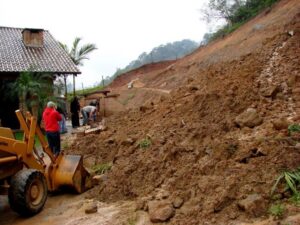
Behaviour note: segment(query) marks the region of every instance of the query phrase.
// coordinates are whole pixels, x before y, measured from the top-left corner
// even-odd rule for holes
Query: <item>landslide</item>
[[[168,61],[158,62],[144,65],[136,69],[127,72],[118,76],[107,88],[112,89],[119,89],[123,86],[127,85],[130,81],[139,78],[140,79],[151,77],[152,73],[157,74],[159,73],[169,66],[176,62],[176,60],[170,60]]]
[[[296,145],[300,140],[298,135],[289,135],[287,131],[288,124],[299,123],[300,95],[300,3],[296,0],[288,1],[284,0],[268,11],[251,21],[227,38],[200,49],[192,55],[179,61],[154,80],[153,84],[164,78],[177,77],[177,87],[167,96],[162,96],[159,101],[149,103],[136,110],[131,110],[113,116],[107,119],[108,130],[86,139],[80,138],[71,147],[72,151],[91,154],[97,159],[97,163],[114,162],[111,171],[105,175],[102,183],[89,192],[91,196],[103,201],[115,201],[127,199],[140,199],[145,196],[149,199],[157,198],[160,192],[165,191],[164,198],[172,200],[178,197],[184,201],[183,205],[169,222],[173,224],[239,224],[239,222],[254,222],[256,217],[267,216],[267,210],[272,202],[270,192],[275,180],[282,170],[291,170],[300,166],[300,152]],[[252,194],[257,194],[262,200],[261,206],[253,211],[245,211],[238,207],[238,203]],[[262,119],[261,123],[249,127],[238,123],[236,118],[250,108],[258,113],[253,120]],[[151,143],[149,147],[141,148],[141,143],[146,140]],[[261,25],[259,29],[253,30],[256,24]],[[284,200],[284,193],[280,193],[280,197]],[[251,29],[251,35],[244,32]]]

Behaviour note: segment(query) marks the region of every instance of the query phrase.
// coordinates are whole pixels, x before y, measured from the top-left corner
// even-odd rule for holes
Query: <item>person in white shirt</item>
[[[96,114],[97,110],[98,109],[94,106],[89,105],[84,107],[81,110],[81,111],[83,118],[83,126],[88,124],[89,119],[90,120],[94,120],[93,119]]]

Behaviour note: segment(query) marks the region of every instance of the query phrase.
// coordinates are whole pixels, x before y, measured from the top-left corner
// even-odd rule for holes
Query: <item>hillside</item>
[[[134,72],[123,76],[110,87],[119,93],[127,88],[127,82],[138,79],[142,84],[130,89],[136,91],[135,96],[128,101],[127,111],[112,116],[107,119],[108,130],[99,134],[77,139],[70,148],[69,152],[84,153],[86,158],[92,158],[92,164],[114,162],[111,171],[105,175],[100,185],[89,191],[89,196],[107,202],[126,200],[130,199],[137,202],[137,210],[149,212],[153,217],[153,206],[162,207],[167,205],[172,212],[172,218],[165,223],[173,224],[300,224],[299,208],[289,202],[289,192],[280,189],[277,198],[286,208],[284,216],[277,221],[268,214],[269,207],[277,202],[269,195],[275,180],[283,170],[292,170],[300,166],[299,135],[295,134],[289,135],[287,129],[290,124],[300,123],[300,2],[296,0],[282,0],[228,36],[196,51],[192,54],[160,69],[140,74]],[[160,89],[170,91],[154,99],[152,89]],[[147,91],[148,93],[137,98],[138,93]],[[83,151],[81,146],[87,146]]]
[[[132,61],[125,67],[121,69],[118,69],[112,77],[112,79],[116,78],[117,77],[121,74],[127,73],[127,72],[138,68],[143,66],[147,64],[151,64],[164,61],[176,60],[194,51],[200,45],[194,41],[188,39],[184,39],[184,40],[172,42],[172,43],[163,44],[154,48],[148,53],[144,52],[139,55],[138,58]]]

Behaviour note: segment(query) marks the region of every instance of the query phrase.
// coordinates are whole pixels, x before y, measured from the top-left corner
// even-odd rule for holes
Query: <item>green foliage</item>
[[[86,88],[83,90],[76,90],[75,92],[75,96],[83,96],[88,95],[96,91],[98,91],[103,90],[105,86],[102,86],[102,84],[97,85],[92,87]],[[73,97],[73,93],[68,93],[67,99],[70,103],[72,101]]]
[[[290,200],[293,204],[299,207],[300,205],[300,195],[293,195]]]
[[[272,186],[271,194],[275,194],[274,193],[278,186],[278,185],[282,179],[283,180],[285,181],[286,189],[292,191],[293,195],[298,197],[300,194],[297,189],[297,188],[300,183],[300,168],[299,168],[294,171],[288,171],[284,172],[281,174],[279,176],[276,180],[276,181],[273,187]]]
[[[230,1],[233,2],[231,5],[228,0],[210,0],[210,3],[213,2],[213,4],[209,4],[209,8],[214,12],[206,12],[208,11],[203,12],[206,17],[210,18],[216,15],[220,18],[224,18],[227,23],[222,27],[213,33],[206,33],[203,38],[202,45],[206,45],[208,43],[217,39],[225,36],[229,34],[237,29],[246,22],[257,15],[263,10],[271,6],[279,0],[256,0],[234,1]],[[217,12],[217,14],[214,13]]]
[[[135,217],[130,217],[129,219],[128,217],[127,223],[128,221],[128,225],[135,225],[136,223],[137,222]]]
[[[163,61],[172,60],[180,58],[190,53],[195,50],[198,46],[196,42],[186,39],[185,40],[173,42],[174,43],[168,43],[164,45],[161,45],[152,49],[150,53],[143,52],[143,53],[139,55],[137,59],[130,62],[126,67],[122,69],[118,68],[115,73],[112,77],[112,81],[114,79],[121,74],[140,67],[146,64]]]
[[[291,124],[290,126],[289,124],[288,131],[289,135],[290,135],[294,132],[300,132],[300,125],[298,124]]]
[[[85,44],[80,47],[79,48],[80,44],[79,44],[82,39],[78,37],[76,37],[74,41],[71,49],[68,48],[66,44],[60,43],[61,47],[68,53],[75,65],[79,65],[82,66],[83,64],[83,60],[88,59],[89,59],[88,56],[91,52],[97,49],[96,45],[91,43]]]
[[[28,110],[33,111],[34,107],[37,109],[38,117],[38,121],[42,120],[41,119],[42,112],[47,101],[55,99],[52,95],[54,88],[52,81],[53,81],[53,77],[49,74],[39,73],[28,71],[26,71],[21,73],[14,83],[11,84],[11,90],[10,96],[14,98],[17,97],[23,102],[25,112]]]
[[[15,139],[18,140],[23,141],[23,139],[24,133],[22,132],[14,132]],[[36,135],[35,138],[35,147],[40,147],[41,145],[41,144],[38,137]],[[46,136],[45,137],[46,139]]]
[[[112,165],[112,163],[105,163],[101,164],[97,164],[93,166],[92,165],[92,169],[95,173],[96,174],[100,175],[103,174],[111,169]]]
[[[151,146],[151,144],[152,144],[150,139],[148,137],[143,139],[139,142],[139,147],[143,149],[145,149]]]
[[[271,215],[277,218],[281,218],[284,214],[285,210],[285,208],[282,204],[278,203],[280,204],[275,204],[271,205],[271,206],[268,211]]]

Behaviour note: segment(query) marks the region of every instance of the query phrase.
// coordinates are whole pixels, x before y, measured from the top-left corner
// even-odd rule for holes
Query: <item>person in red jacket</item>
[[[60,152],[60,130],[59,123],[62,119],[62,117],[59,112],[56,111],[56,104],[51,101],[47,103],[47,106],[44,111],[42,116],[44,121],[47,139],[48,139],[49,146],[55,156],[57,156]]]

